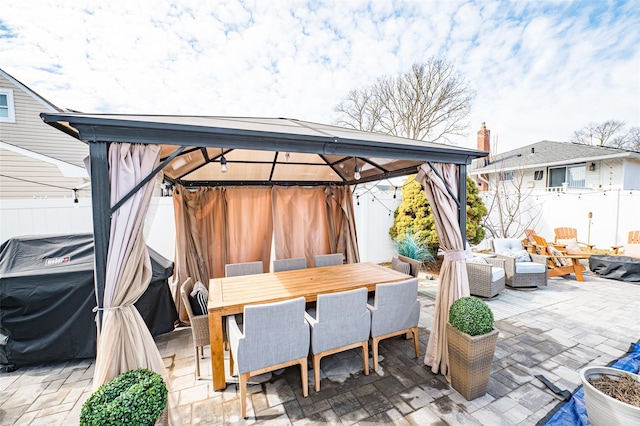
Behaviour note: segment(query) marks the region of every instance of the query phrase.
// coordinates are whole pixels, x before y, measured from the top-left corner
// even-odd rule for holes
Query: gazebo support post
[[[459,223],[462,240],[462,245],[464,249],[466,242],[466,207],[467,203],[466,198],[466,164],[459,164],[458,167],[459,178],[458,181],[458,203]]]
[[[106,269],[110,235],[110,196],[109,175],[108,142],[89,142],[91,173],[92,209],[93,217],[94,251],[95,288],[97,307],[97,324],[98,334],[101,330],[102,312],[106,278]]]

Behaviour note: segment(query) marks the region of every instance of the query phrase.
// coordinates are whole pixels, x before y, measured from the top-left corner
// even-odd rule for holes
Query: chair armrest
[[[533,262],[538,263],[545,264],[546,266],[549,257],[547,256],[535,254],[532,254],[531,252],[530,256]]]
[[[490,266],[502,268],[504,269],[505,267],[505,259],[503,259],[495,257],[490,257],[492,258],[486,258],[484,259],[488,262]]]
[[[515,258],[511,256],[495,253],[496,257],[493,259],[499,259],[503,261],[504,263],[504,267],[506,276],[510,277],[514,276],[515,272]],[[530,256],[534,255],[530,253]]]
[[[474,271],[477,273],[481,273],[481,271],[485,271],[485,272],[490,274],[492,265],[488,263],[487,264],[468,262],[466,262],[467,271]]]

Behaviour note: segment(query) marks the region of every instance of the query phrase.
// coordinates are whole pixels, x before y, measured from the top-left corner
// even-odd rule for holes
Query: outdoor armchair
[[[301,369],[303,397],[308,397],[307,356],[309,352],[310,335],[309,326],[305,319],[305,300],[303,296],[295,299],[272,303],[245,306],[242,322],[238,322],[240,316],[231,315],[227,317],[227,328],[229,336],[230,350],[230,366],[231,374],[238,374],[239,381],[242,417],[246,417],[246,388],[249,377],[261,374],[294,365],[299,364]]]
[[[336,253],[337,254],[314,255],[314,263],[315,267],[329,266],[338,265],[343,265],[343,253]]]
[[[200,365],[199,361],[200,357],[204,357],[204,346],[210,345],[210,339],[208,319],[208,314],[200,315],[195,315],[193,311],[189,297],[193,290],[194,284],[194,280],[190,277],[180,286],[180,293],[183,304],[185,307],[191,326],[194,349],[195,349],[196,371],[196,378],[200,378]]]
[[[374,370],[378,370],[378,345],[381,340],[391,337],[411,332],[414,344],[415,356],[419,356],[418,324],[420,313],[420,304],[417,299],[418,279],[412,278],[400,282],[376,285],[373,305],[368,304],[367,308],[371,311],[371,333]]]
[[[640,257],[640,230],[629,231],[627,244],[618,246],[612,246],[615,255],[621,254],[632,257]],[[622,252],[619,250],[622,249]]]
[[[547,257],[533,253],[529,253],[523,249],[522,243],[519,239],[513,238],[494,238],[491,242],[493,253],[497,258],[505,261],[504,265],[505,273],[505,284],[510,287],[517,288],[538,287],[547,285]]]
[[[275,272],[293,270],[306,269],[307,265],[306,264],[306,258],[293,258],[289,259],[279,259],[273,261],[273,271]]]
[[[369,375],[368,352],[368,345],[371,323],[371,314],[367,308],[367,289],[363,287],[354,290],[318,295],[315,309],[307,309],[305,316],[311,328],[311,352],[313,361],[315,388],[316,392],[320,392],[320,362],[322,357],[354,348],[361,347],[365,375]]]
[[[505,261],[492,255],[488,256],[484,256],[473,253],[467,242],[466,247],[466,268],[468,273],[470,294],[476,296],[487,298],[491,298],[499,294],[505,287],[505,271],[504,267]]]
[[[254,262],[250,262],[230,264],[225,264],[225,276],[228,277],[242,276],[247,275],[260,274],[264,272],[263,267],[262,261],[258,261]]]

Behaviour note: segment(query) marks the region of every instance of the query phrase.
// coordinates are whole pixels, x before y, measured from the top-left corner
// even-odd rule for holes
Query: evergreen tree
[[[402,240],[408,232],[415,235],[420,242],[435,250],[439,245],[438,238],[430,205],[419,182],[415,181],[415,175],[409,176],[402,189],[402,201],[394,213],[394,223],[388,232],[393,240]],[[485,231],[481,226],[481,221],[487,214],[487,210],[478,192],[477,186],[473,180],[467,177],[466,185],[467,195],[467,204],[466,208],[467,216],[466,226],[467,240],[474,245],[480,242],[485,238]]]

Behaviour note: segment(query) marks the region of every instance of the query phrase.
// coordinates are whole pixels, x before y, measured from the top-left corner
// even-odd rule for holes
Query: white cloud
[[[348,1],[307,2],[297,1],[137,1],[114,0],[98,6],[83,6],[63,0],[38,1],[4,0],[0,24],[0,67],[56,105],[88,112],[188,114],[290,117],[328,123],[334,118],[333,107],[353,88],[365,87],[380,76],[404,72],[413,64],[436,54],[450,59],[478,93],[470,117],[470,135],[457,141],[461,146],[475,147],[475,132],[484,120],[504,150],[545,139],[566,141],[573,131],[589,122],[616,119],[640,126],[640,13],[631,1],[619,3],[585,2]]]

